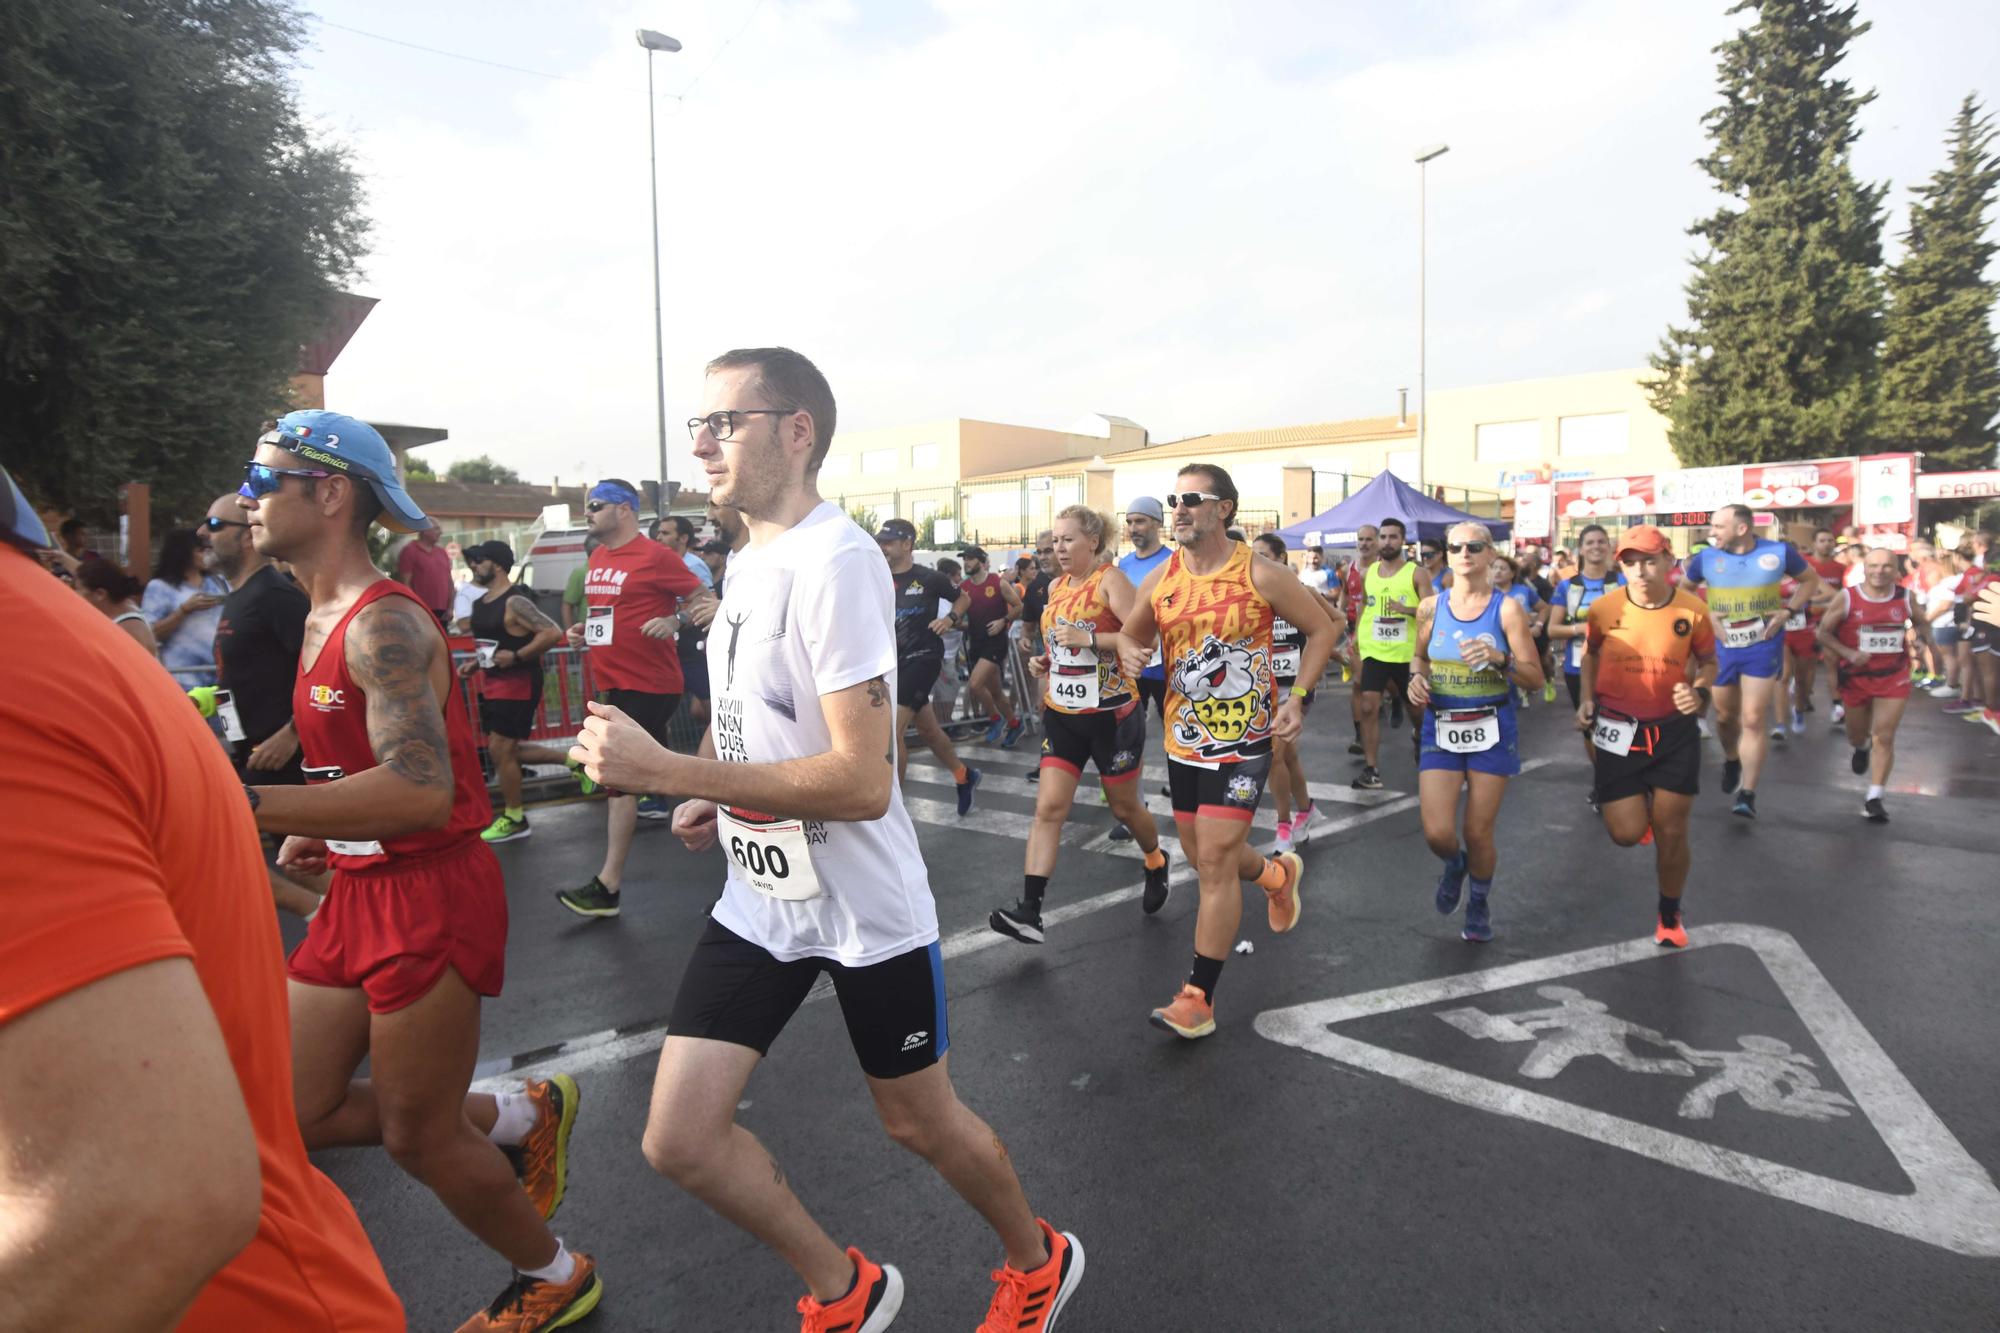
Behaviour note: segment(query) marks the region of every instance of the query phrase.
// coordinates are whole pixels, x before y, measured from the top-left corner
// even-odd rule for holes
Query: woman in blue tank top
[[[1488,898],[1497,862],[1494,830],[1508,778],[1520,772],[1514,691],[1540,688],[1545,676],[1527,612],[1489,581],[1495,555],[1491,535],[1481,523],[1455,525],[1447,535],[1446,552],[1453,578],[1450,589],[1421,603],[1409,697],[1424,706],[1419,765],[1419,799],[1426,841],[1445,866],[1434,895],[1437,911],[1448,916],[1457,908],[1468,874],[1472,880],[1461,937],[1472,942],[1488,942],[1493,936]],[[1466,793],[1461,849],[1458,810],[1461,791]]]

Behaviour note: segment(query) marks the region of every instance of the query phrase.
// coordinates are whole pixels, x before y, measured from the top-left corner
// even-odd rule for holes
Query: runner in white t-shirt
[[[804,1328],[870,1333],[889,1328],[904,1298],[900,1273],[834,1243],[805,1210],[770,1155],[733,1117],[750,1075],[821,975],[830,977],[879,1116],[891,1137],[924,1157],[993,1227],[1007,1251],[986,1325],[1036,1333],[1052,1329],[1085,1270],[1081,1244],[1034,1216],[999,1138],[957,1098],[947,1071],[948,1026],[936,913],[913,827],[896,790],[894,727],[897,660],[893,596],[875,542],[815,488],[835,424],[833,395],[820,371],[795,351],[769,348],[729,352],[707,366],[702,415],[688,424],[713,497],[743,511],[752,539],[731,561],[708,641],[713,717],[698,758],[671,753],[615,708],[594,704],[574,754],[595,780],[624,789],[695,793],[674,812],[674,832],[697,852],[721,842],[728,856],[728,882],[682,978],[655,1080],[643,1149],[654,1167],[776,1251],[805,1280]]]

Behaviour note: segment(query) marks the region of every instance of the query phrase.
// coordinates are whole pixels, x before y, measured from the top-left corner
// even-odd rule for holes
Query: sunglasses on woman
[[[1489,549],[1490,543],[1478,540],[1473,540],[1460,543],[1448,543],[1445,548],[1446,552],[1453,555],[1460,553],[1477,554],[1483,553]]]
[[[336,475],[326,470],[282,469],[252,462],[245,465],[246,480],[239,489],[239,494],[246,498],[259,499],[278,490],[284,477],[293,477],[321,479]],[[210,520],[211,524],[227,521]]]
[[[1206,501],[1213,501],[1223,498],[1216,494],[1204,492],[1187,492],[1176,494],[1170,494],[1164,498],[1169,509],[1183,507],[1195,507]]]

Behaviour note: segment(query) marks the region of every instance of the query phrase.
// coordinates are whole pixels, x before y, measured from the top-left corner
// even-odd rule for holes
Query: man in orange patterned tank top
[[[1317,609],[1317,597],[1288,567],[1257,555],[1227,535],[1237,507],[1237,491],[1228,473],[1219,466],[1197,463],[1181,470],[1171,497],[1177,553],[1143,582],[1132,614],[1121,630],[1120,658],[1126,673],[1136,676],[1160,641],[1167,674],[1165,728],[1173,815],[1183,851],[1197,869],[1200,893],[1193,964],[1187,980],[1171,1003],[1152,1012],[1151,1022],[1190,1040],[1214,1031],[1213,993],[1242,917],[1241,882],[1248,881],[1265,890],[1270,928],[1288,932],[1299,920],[1302,862],[1295,852],[1266,860],[1247,845],[1252,818],[1271,767],[1271,738],[1296,739],[1303,722],[1303,698],[1322,675],[1334,648],[1334,624]],[[1278,615],[1307,630],[1296,681],[1275,701],[1271,635]]]

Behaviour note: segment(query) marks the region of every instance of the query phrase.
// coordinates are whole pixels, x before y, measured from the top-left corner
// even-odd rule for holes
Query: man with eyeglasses
[[[298,787],[306,782],[291,703],[310,600],[292,580],[281,573],[253,543],[238,492],[214,500],[202,525],[210,539],[215,557],[215,572],[230,584],[217,626],[215,644],[220,690],[216,709],[240,782]],[[274,899],[280,908],[308,920],[321,903],[320,891],[267,866]]]
[[[695,852],[723,846],[728,878],[682,977],[658,1064],[642,1148],[653,1167],[773,1249],[809,1288],[798,1306],[806,1330],[886,1330],[902,1306],[904,1284],[898,1269],[836,1244],[806,1211],[779,1165],[735,1116],[747,1082],[822,975],[830,978],[878,1115],[892,1137],[926,1159],[994,1229],[1007,1253],[985,1326],[1034,1333],[1049,1330],[1085,1271],[1081,1246],[1034,1216],[1001,1141],[956,1095],[948,1071],[948,1020],[935,905],[912,823],[897,794],[895,729],[898,659],[894,592],[876,542],[818,490],[817,477],[835,429],[834,395],[817,366],[788,348],[731,351],[708,364],[693,450],[717,499],[742,509],[752,542],[732,560],[709,649],[715,716],[696,757],[669,752],[616,709],[593,704],[574,755],[598,781],[693,794],[675,810],[674,831]]]
[[[259,829],[287,835],[279,863],[312,874],[333,871],[326,900],[287,961],[296,1113],[307,1148],[380,1144],[514,1271],[502,1296],[462,1326],[461,1333],[526,1333],[568,1325],[596,1307],[604,1289],[590,1257],[569,1251],[546,1224],[562,1200],[578,1090],[566,1074],[499,1095],[468,1095],[478,1050],[481,999],[499,995],[504,975],[508,907],[499,864],[479,835],[492,819],[469,713],[453,675],[449,649],[433,615],[408,588],[383,576],[371,562],[366,533],[372,523],[411,532],[430,522],[400,485],[390,447],[372,427],[344,414],[309,409],[288,414],[260,440],[242,492],[253,541],[265,555],[289,563],[311,599],[293,704],[309,787],[251,785],[244,789]],[[521,1181],[501,1150],[520,1148]],[[353,1077],[365,1057],[370,1077]]]
[[[1214,1032],[1214,991],[1242,920],[1242,883],[1252,883],[1267,896],[1267,922],[1276,934],[1291,931],[1301,915],[1302,860],[1292,851],[1267,859],[1248,846],[1251,822],[1272,768],[1272,738],[1296,739],[1302,727],[1305,699],[1331,656],[1336,628],[1288,565],[1272,561],[1226,536],[1239,499],[1233,480],[1221,466],[1195,463],[1179,471],[1173,505],[1176,553],[1147,579],[1119,634],[1120,665],[1129,673],[1144,667],[1158,641],[1167,665],[1166,737],[1171,807],[1184,854],[1196,866],[1200,894],[1191,971],[1172,1001],[1151,1013],[1150,1022],[1187,1040]],[[1279,616],[1305,631],[1296,678],[1282,698],[1275,697],[1273,631]]]
[[[1362,790],[1379,790],[1383,785],[1379,774],[1380,718],[1384,692],[1389,692],[1394,713],[1393,722],[1399,726],[1415,650],[1413,623],[1419,603],[1434,592],[1429,574],[1406,559],[1406,531],[1401,520],[1391,516],[1379,522],[1380,558],[1364,571],[1364,599],[1357,630],[1360,673],[1354,688],[1359,699],[1364,768],[1350,786]]]
[[[586,651],[585,665],[598,699],[620,709],[664,746],[686,685],[676,640],[682,627],[681,602],[703,586],[677,553],[645,537],[638,522],[639,495],[632,483],[613,477],[597,483],[588,494],[585,507],[588,532],[599,543],[590,555],[585,584],[586,617],[567,631],[569,646]],[[639,819],[639,797],[631,792],[607,790],[607,845],[599,872],[583,886],[558,892],[557,900],[574,914],[596,919],[616,918],[621,912],[622,880]],[[594,782],[582,781],[586,794],[597,790]]]

